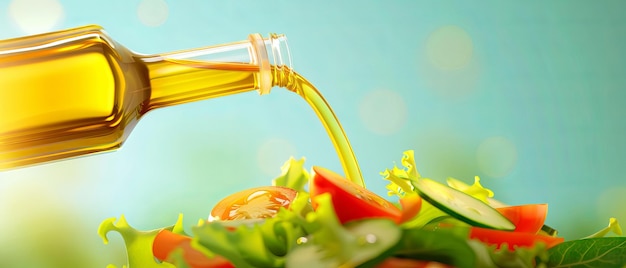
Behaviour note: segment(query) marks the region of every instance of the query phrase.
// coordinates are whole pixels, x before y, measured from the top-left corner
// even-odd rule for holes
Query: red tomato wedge
[[[514,231],[519,232],[536,233],[540,231],[546,219],[547,215],[548,205],[546,204],[529,204],[525,205],[511,206],[496,208],[496,209],[513,223],[516,227]]]
[[[498,250],[506,244],[509,250],[513,250],[517,247],[531,247],[540,242],[545,243],[548,248],[555,246],[564,241],[564,238],[524,232],[506,231],[475,227],[471,227],[469,237],[471,239],[476,239],[491,245],[497,245]]]
[[[311,199],[314,200],[316,196],[326,193],[330,193],[336,214],[342,224],[354,220],[369,218],[386,218],[398,222],[402,219],[402,211],[387,200],[338,174],[321,167],[313,166],[314,175],[311,181],[310,189]],[[317,204],[313,202],[313,208],[317,208]]]
[[[408,196],[404,197],[399,200],[401,205],[402,210],[402,214],[399,223],[402,223],[412,219],[414,217],[420,212],[422,204],[422,198],[418,195],[411,195],[413,196]]]
[[[211,212],[211,217],[220,220],[232,220],[255,219],[270,218],[276,215],[281,207],[289,208],[290,204],[297,195],[297,191],[291,188],[276,186],[263,186],[244,190],[228,196],[220,201]]]
[[[236,267],[225,258],[220,256],[214,256],[213,258],[209,258],[200,252],[191,247],[191,237],[186,236],[174,233],[168,230],[161,230],[157,235],[153,243],[153,254],[157,259],[162,261],[166,260],[169,254],[176,249],[181,248],[183,251],[183,256],[188,265],[192,268],[232,268]]]

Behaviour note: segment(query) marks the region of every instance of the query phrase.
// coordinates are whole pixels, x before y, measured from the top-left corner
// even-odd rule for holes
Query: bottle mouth
[[[272,67],[274,67],[274,71],[289,72],[292,68],[291,56],[289,50],[286,36],[282,34],[276,34],[272,33],[268,38],[263,38],[259,33],[249,35],[249,40],[252,45],[252,53],[253,62],[259,66],[259,92],[261,95],[268,94],[272,88],[273,82]]]
[[[286,36],[283,34],[278,34],[272,33],[265,43],[267,48],[269,45],[268,52],[271,48],[272,55],[271,60],[274,60],[270,64],[277,67],[286,67],[289,69],[293,68],[291,59],[291,55],[289,49]]]

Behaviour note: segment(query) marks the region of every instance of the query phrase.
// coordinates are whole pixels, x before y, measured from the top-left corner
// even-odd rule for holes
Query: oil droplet
[[[373,244],[377,242],[377,236],[373,234],[366,234],[366,235],[358,237],[358,244],[361,245]]]
[[[370,244],[376,243],[377,241],[377,237],[375,235],[371,234],[367,234],[365,237],[366,242],[368,242]]]
[[[304,244],[308,242],[308,238],[304,237],[301,237],[297,239],[296,242],[298,244]]]

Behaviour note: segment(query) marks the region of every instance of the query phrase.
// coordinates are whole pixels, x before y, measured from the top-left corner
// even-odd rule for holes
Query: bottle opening
[[[272,77],[277,77],[276,74],[272,75],[272,66],[275,73],[276,72],[289,72],[292,67],[291,59],[286,36],[281,34],[270,34],[269,38],[262,38],[260,34],[250,34],[249,39],[252,44],[252,52],[256,55],[251,55],[255,63],[259,65],[259,92],[261,95],[269,93],[273,84]]]
[[[271,61],[272,59],[271,65],[278,67],[286,67],[289,69],[293,68],[289,49],[286,36],[282,34],[271,34],[269,39],[266,42],[266,46],[270,46],[272,54]]]

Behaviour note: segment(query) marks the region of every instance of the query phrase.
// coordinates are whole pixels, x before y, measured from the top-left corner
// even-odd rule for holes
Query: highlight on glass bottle
[[[119,148],[137,123],[141,116],[152,109],[256,90],[262,95],[270,92],[276,72],[291,72],[291,61],[285,36],[272,34],[267,39],[258,34],[251,34],[248,40],[220,45],[154,55],[142,55],[129,50],[111,38],[98,26],[87,26],[56,32],[0,41],[0,170],[35,164]]]

